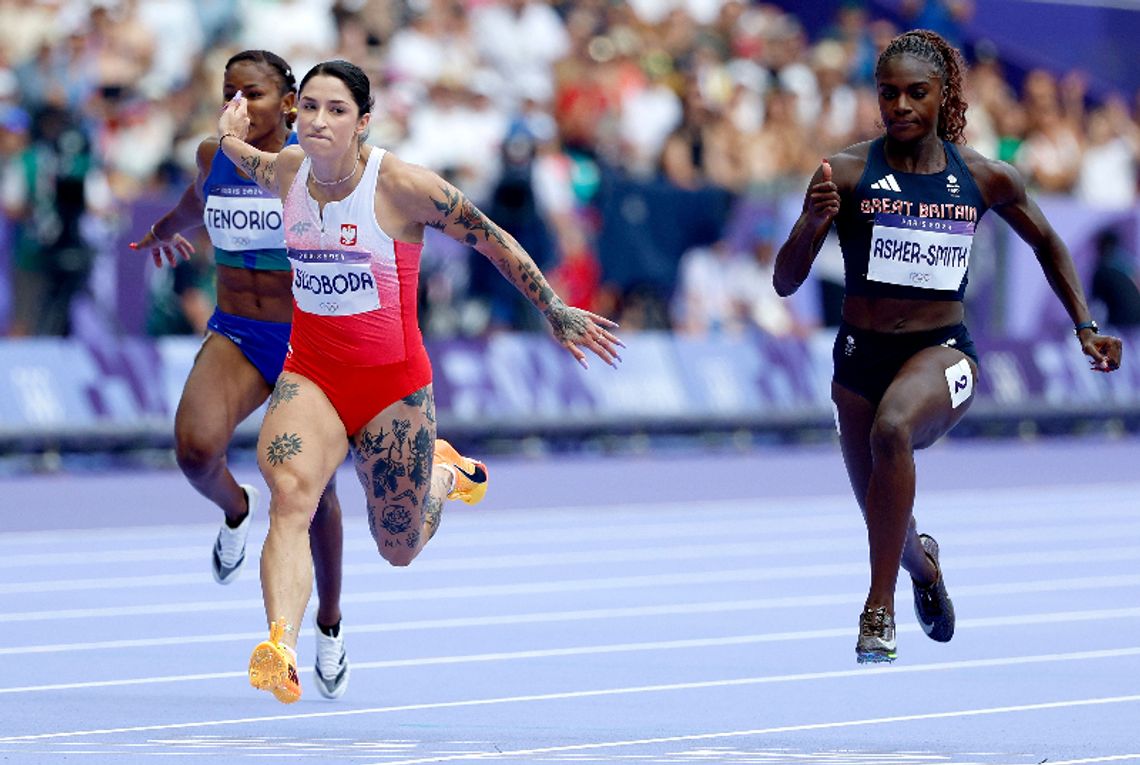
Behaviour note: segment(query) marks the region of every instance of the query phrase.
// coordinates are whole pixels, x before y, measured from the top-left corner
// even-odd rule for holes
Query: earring
[[[293,117],[294,117],[298,114],[298,110],[296,106],[293,106],[295,107],[291,107],[288,111],[288,114]]]

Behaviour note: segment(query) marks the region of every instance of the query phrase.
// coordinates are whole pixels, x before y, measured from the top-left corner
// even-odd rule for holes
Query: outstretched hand
[[[161,268],[164,261],[172,267],[176,266],[179,259],[189,261],[195,250],[194,246],[180,234],[176,233],[171,237],[164,239],[159,239],[154,233],[154,226],[137,242],[131,242],[128,246],[133,250],[150,250],[155,266]]]
[[[821,164],[821,180],[809,189],[810,203],[810,212],[815,216],[828,222],[837,215],[840,207],[840,197],[837,186],[832,180],[832,168],[826,157]]]
[[[1119,369],[1122,357],[1122,340],[1116,337],[1089,332],[1081,341],[1083,351],[1089,358],[1092,370],[1107,373]]]
[[[617,347],[625,347],[619,338],[609,330],[619,327],[617,323],[604,317],[582,309],[567,305],[559,300],[544,312],[550,323],[556,340],[571,353],[584,368],[588,369],[588,364],[582,348],[588,348],[606,363],[616,368],[621,359],[617,351]]]

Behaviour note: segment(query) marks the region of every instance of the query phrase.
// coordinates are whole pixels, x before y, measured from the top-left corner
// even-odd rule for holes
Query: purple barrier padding
[[[661,333],[628,333],[621,368],[614,370],[593,358],[590,370],[583,370],[568,353],[545,335],[499,335],[484,341],[452,341],[429,343],[439,417],[455,425],[491,429],[501,425],[524,429],[585,424],[599,429],[636,422],[666,425],[703,418],[741,421],[741,425],[827,417],[830,411],[832,331],[822,331],[807,340],[777,340],[768,336],[684,338]],[[201,341],[180,336],[154,342],[133,338],[114,346],[91,347],[71,339],[0,342],[0,433],[9,435],[137,429],[160,437],[169,434],[180,393]],[[1140,412],[1140,365],[1133,360],[1140,332],[1127,336],[1124,367],[1110,376],[1092,371],[1069,332],[1029,341],[977,339],[982,367],[977,403],[982,413],[1009,411],[1047,414]],[[261,414],[255,413],[246,425],[255,428]]]
[[[117,257],[116,279],[117,289],[116,300],[117,318],[119,325],[127,335],[144,335],[146,319],[149,303],[147,270],[154,268],[149,252],[138,252],[130,249],[127,243],[139,240],[147,233],[149,226],[178,202],[183,189],[177,189],[160,196],[144,198],[132,204],[129,209],[129,225],[119,235],[111,245]]]
[[[73,428],[91,425],[101,418],[126,414],[115,410],[113,403],[121,400],[114,390],[114,382],[105,379],[91,357],[75,344],[63,339],[47,338],[6,342],[0,345],[0,369],[5,371],[0,377],[0,430]],[[106,397],[97,400],[91,393],[101,387]]]

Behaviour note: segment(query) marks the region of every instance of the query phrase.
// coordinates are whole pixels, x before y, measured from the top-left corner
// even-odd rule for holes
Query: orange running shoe
[[[434,452],[434,463],[452,466],[455,474],[455,484],[447,499],[460,499],[468,504],[476,504],[482,500],[487,490],[488,474],[486,467],[483,463],[460,455],[448,441],[437,437]]]
[[[271,623],[269,639],[257,645],[253,651],[249,664],[249,677],[251,685],[259,690],[269,691],[282,703],[289,704],[298,701],[301,696],[301,688],[298,675],[296,655],[294,650],[280,643],[285,631],[285,625],[275,620]]]

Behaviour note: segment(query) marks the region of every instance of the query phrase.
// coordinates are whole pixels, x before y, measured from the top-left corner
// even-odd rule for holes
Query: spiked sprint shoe
[[[321,695],[328,699],[336,699],[342,696],[346,691],[350,674],[345,649],[343,627],[338,623],[335,636],[325,634],[320,626],[314,621],[316,628],[316,659],[314,670],[317,688]]]
[[[953,604],[947,592],[939,562],[939,545],[930,535],[920,534],[919,539],[927,555],[933,563],[937,571],[936,579],[933,583],[924,587],[912,580],[916,618],[929,638],[939,642],[949,642],[954,634],[955,622],[955,614]]]
[[[224,520],[218,534],[212,552],[212,572],[215,580],[220,584],[228,584],[236,579],[245,561],[246,545],[251,521],[260,500],[260,491],[251,485],[242,483],[241,487],[247,499],[248,512],[246,516],[236,528],[231,528]]]
[[[885,607],[871,608],[867,606],[859,617],[859,635],[856,646],[857,662],[862,663],[874,663],[893,662],[896,657],[896,635],[894,618]]]
[[[282,643],[281,640],[285,632],[285,625],[278,621],[273,621],[270,626],[270,638],[257,645],[253,651],[249,664],[249,677],[251,685],[259,690],[269,691],[282,703],[289,704],[299,700],[301,693],[295,651]]]
[[[445,439],[436,438],[434,456],[435,465],[442,464],[451,468],[455,476],[455,484],[447,499],[459,499],[469,504],[476,504],[482,500],[487,490],[488,474],[484,463],[462,456]]]

